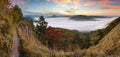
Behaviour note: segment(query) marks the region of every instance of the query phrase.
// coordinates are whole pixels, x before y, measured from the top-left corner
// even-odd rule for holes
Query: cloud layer
[[[56,3],[62,6],[66,6],[68,3],[72,3],[72,4],[77,6],[78,5],[82,4],[82,3],[86,5],[88,6],[91,5],[97,5],[95,4],[103,5],[107,5],[112,3],[116,3],[115,2],[120,0],[97,0],[99,1],[91,0],[45,0],[47,1],[51,1]],[[83,3],[83,2],[84,2],[85,3]]]
[[[79,5],[80,5],[80,0],[45,0],[49,2],[50,1],[54,2],[62,6],[63,7],[67,6],[68,3],[71,3],[76,6]]]
[[[47,23],[48,21],[48,26],[58,27],[63,28],[74,30],[77,30],[83,32],[84,32],[88,31],[86,32],[96,30],[98,29],[105,28],[108,24],[109,23],[115,19],[116,19],[116,17],[112,18],[104,18],[100,19],[100,18],[96,20],[101,20],[99,21],[78,21],[70,20],[69,18],[61,17],[59,18],[46,18]],[[35,18],[36,20],[39,18]]]
[[[103,7],[103,9],[107,9],[114,10],[120,10],[120,6],[106,6],[108,7]]]

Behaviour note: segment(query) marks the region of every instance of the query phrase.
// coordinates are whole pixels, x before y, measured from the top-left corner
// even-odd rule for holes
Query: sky
[[[37,15],[41,14],[46,15],[90,15],[105,16],[120,16],[120,0],[12,0],[10,1],[14,4],[16,4],[23,10],[21,11],[25,14],[23,15],[29,15],[29,14],[33,15]]]

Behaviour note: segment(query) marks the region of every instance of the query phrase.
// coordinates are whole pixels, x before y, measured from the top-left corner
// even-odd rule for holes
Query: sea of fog
[[[79,21],[81,20],[77,21],[69,19],[69,17],[58,17],[56,18],[46,18],[44,19],[48,22],[48,26],[57,27],[68,29],[73,30],[77,30],[81,32],[87,32],[99,29],[104,28],[111,22],[117,18],[118,17],[106,18],[98,18],[94,19],[98,21],[86,21],[88,20],[84,21]],[[34,20],[38,20],[38,17],[35,17]],[[37,23],[34,23],[35,26]]]

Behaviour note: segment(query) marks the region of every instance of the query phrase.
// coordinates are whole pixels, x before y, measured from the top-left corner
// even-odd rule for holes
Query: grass
[[[112,31],[105,36],[99,43],[97,46],[91,48],[91,50],[94,50],[95,48],[96,52],[98,52],[104,54],[107,56],[110,56],[115,55],[119,56],[120,52],[120,42],[119,44],[120,40],[120,28],[119,30],[120,26],[120,22],[113,30],[112,28]]]

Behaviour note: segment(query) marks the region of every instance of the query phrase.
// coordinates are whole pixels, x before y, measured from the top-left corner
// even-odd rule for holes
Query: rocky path
[[[20,56],[19,51],[20,41],[19,40],[21,39],[19,39],[17,31],[15,30],[12,41],[12,48],[11,52],[12,50],[10,57],[19,57]]]

